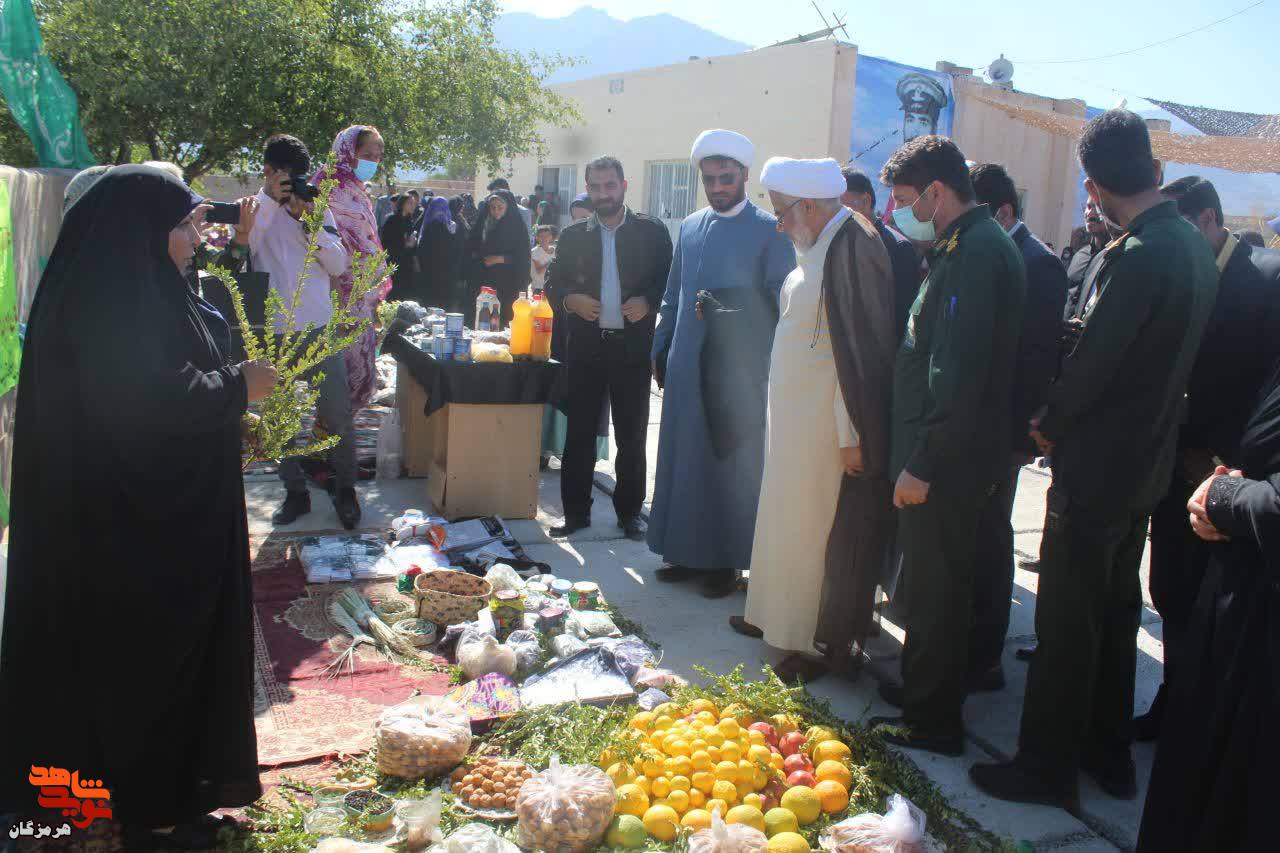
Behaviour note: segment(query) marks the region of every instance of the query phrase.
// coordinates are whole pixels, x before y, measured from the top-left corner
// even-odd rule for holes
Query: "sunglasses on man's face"
[[[713,187],[718,184],[723,187],[730,187],[736,184],[739,180],[739,176],[731,172],[716,175],[702,174],[701,179],[705,187]]]

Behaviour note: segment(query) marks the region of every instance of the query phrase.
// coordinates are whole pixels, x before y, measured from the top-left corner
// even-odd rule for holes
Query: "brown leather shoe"
[[[784,658],[774,669],[778,677],[786,684],[790,685],[795,683],[806,684],[821,678],[830,672],[830,667],[826,660],[820,659],[797,653]]]
[[[729,616],[729,623],[732,629],[738,633],[752,638],[759,639],[763,638],[763,631],[759,628],[746,621],[744,617],[737,615]]]

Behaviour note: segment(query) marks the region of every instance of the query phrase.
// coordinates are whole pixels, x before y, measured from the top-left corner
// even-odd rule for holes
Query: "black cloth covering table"
[[[521,361],[509,364],[441,361],[398,334],[389,333],[382,346],[382,352],[391,355],[404,366],[427,393],[428,398],[424,414],[430,416],[449,403],[468,404],[541,404],[550,403],[563,410],[566,397],[566,375],[561,363],[554,361]]]

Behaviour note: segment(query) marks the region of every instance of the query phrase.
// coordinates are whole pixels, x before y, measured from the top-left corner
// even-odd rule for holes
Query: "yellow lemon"
[[[703,711],[697,713],[695,716],[695,720],[702,725],[718,723],[718,718],[714,712]]]
[[[849,796],[846,788],[838,782],[831,780],[817,782],[813,792],[818,796],[821,802],[823,812],[827,814],[835,814],[848,808]]]
[[[682,756],[686,757],[690,755],[691,751],[688,741],[683,738],[678,738],[668,745],[666,751],[670,756]]]
[[[769,838],[767,849],[769,853],[811,853],[811,848],[803,836],[794,832],[781,832]]]
[[[645,776],[638,776],[632,784],[635,787],[639,789],[648,797],[651,792],[651,780]]]
[[[742,782],[754,782],[757,767],[751,761],[744,759],[738,762],[738,770],[737,781]]]
[[[724,745],[721,749],[721,757],[722,761],[727,761],[736,762],[742,758],[742,750],[739,744],[735,741],[726,741]]]
[[[717,746],[708,746],[705,750],[713,764],[722,760],[721,749]]]
[[[642,711],[634,715],[629,723],[630,727],[638,730],[642,732],[648,732],[652,730],[655,717],[654,713]]]
[[[791,811],[796,817],[801,826],[805,826],[816,821],[822,812],[822,803],[817,793],[812,789],[806,786],[794,786],[783,793],[780,803],[782,807]]]
[[[675,840],[679,830],[679,816],[675,810],[668,805],[653,805],[644,813],[642,820],[645,828],[649,835],[661,841],[668,842]]]
[[[721,800],[727,803],[736,803],[738,799],[738,794],[736,785],[732,782],[724,780],[717,780],[714,784],[712,792],[713,799]]]
[[[763,812],[763,807],[764,803],[763,798],[759,793],[751,793],[744,796],[742,802],[744,806],[750,806],[759,809]]]
[[[721,720],[728,718],[732,718],[742,727],[747,727],[755,721],[752,716],[749,710],[740,704],[734,703],[722,710],[720,716]]]
[[[645,737],[646,743],[661,753],[663,742],[666,736],[666,731],[656,730]]]
[[[713,773],[705,771],[694,772],[691,778],[691,783],[694,788],[708,794],[712,792],[714,785],[717,780]]]
[[[668,768],[673,776],[690,776],[692,771],[692,763],[690,758],[686,756],[678,756],[669,760],[669,764]]]
[[[615,763],[609,767],[606,773],[617,788],[618,787],[633,782],[637,775],[632,767],[626,764],[620,763]]]
[[[748,750],[747,755],[747,759],[753,763],[767,765],[771,762],[772,754],[766,746],[760,745],[752,745]]]
[[[710,828],[712,823],[712,814],[700,808],[693,808],[682,817],[681,826],[694,831]]]
[[[718,726],[719,731],[723,734],[727,741],[735,739],[739,736],[741,729],[737,720],[731,718],[722,718]]]
[[[671,790],[670,784],[668,778],[664,776],[660,776],[652,780],[650,791],[652,797],[659,798],[665,798]]]
[[[664,714],[663,714],[656,717],[654,723],[654,729],[664,731],[670,729],[674,722],[672,718]]]
[[[751,745],[766,745],[766,739],[763,732],[756,730],[749,730],[747,736]],[[766,752],[768,751],[766,747]]]
[[[726,801],[719,799],[709,799],[706,803],[704,807],[706,811],[712,814],[719,813],[723,817],[727,812],[729,807]]]
[[[736,762],[722,761],[715,766],[715,772],[717,779],[733,782],[737,779],[738,768]]]
[[[709,725],[702,730],[702,737],[710,747],[720,747],[726,742],[726,738],[717,727]]]
[[[769,718],[779,736],[793,732],[798,730],[799,726],[798,721],[792,716],[785,714],[776,714]]]
[[[757,767],[753,779],[753,786],[756,791],[763,790],[768,784],[772,776],[771,772]]]
[[[633,815],[638,817],[643,816],[650,806],[649,796],[636,784],[625,784],[617,790],[614,813],[618,815]]]
[[[769,761],[771,768],[778,770],[783,770],[785,763],[785,758],[780,754],[771,753]]]
[[[844,763],[834,760],[827,760],[818,765],[815,772],[816,781],[834,781],[840,784],[847,790],[852,786],[852,775],[850,770]]]
[[[714,765],[708,752],[704,749],[700,749],[690,754],[690,767],[694,770],[704,770],[708,769]]]
[[[682,791],[687,793],[692,787],[690,778],[684,776],[674,776],[669,781],[670,787],[672,791]]]
[[[796,816],[788,809],[778,807],[771,809],[765,813],[765,832],[769,839],[780,833],[798,833],[799,825]]]
[[[666,799],[667,804],[674,808],[678,813],[683,814],[690,808],[689,796],[687,792],[678,790],[672,790]]]
[[[657,755],[650,754],[645,756],[642,762],[642,768],[646,777],[655,778],[663,774],[665,761]]]
[[[707,699],[703,698],[694,700],[687,705],[683,711],[687,714],[714,713],[716,709],[715,704]]]
[[[752,782],[744,782],[740,781],[735,784],[736,792],[739,800],[740,800],[747,795],[754,792],[755,788]]]
[[[810,727],[806,732],[806,738],[808,743],[815,746],[820,743],[831,740],[839,740],[839,736],[831,727],[816,725]]]
[[[689,801],[691,808],[700,808],[704,806],[707,800],[707,794],[695,787],[689,791]]]
[[[666,702],[660,704],[653,709],[654,715],[666,715],[673,718],[681,716],[679,707],[671,702]]]
[[[743,824],[751,827],[763,833],[765,829],[765,823],[763,814],[760,809],[749,805],[740,805],[731,808],[725,818],[726,824]]]
[[[705,751],[708,746],[707,742],[699,736],[701,732],[691,732],[694,736],[692,740],[690,740],[690,755],[700,751]]]
[[[847,763],[851,761],[852,755],[850,748],[839,740],[828,740],[819,743],[813,750],[811,757],[815,765],[831,760],[839,761]]]

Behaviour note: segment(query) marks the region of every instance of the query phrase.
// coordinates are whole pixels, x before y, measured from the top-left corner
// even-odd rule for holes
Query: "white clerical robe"
[[[812,654],[824,576],[826,549],[843,475],[840,447],[857,447],[858,441],[837,378],[822,290],[823,269],[830,242],[851,212],[842,207],[825,227],[812,248],[796,254],[800,265],[785,279],[780,296],[781,315],[773,343],[769,381],[765,465],[755,529],[745,619],[763,630],[765,643],[780,649]]]

